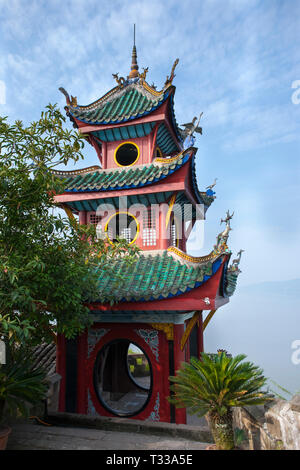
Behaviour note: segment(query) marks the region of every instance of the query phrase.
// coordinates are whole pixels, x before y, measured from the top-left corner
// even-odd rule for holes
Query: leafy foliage
[[[26,127],[19,121],[12,125],[8,123],[6,118],[0,118],[0,335],[5,333],[7,319],[15,325],[26,325],[24,332],[34,334],[36,343],[42,339],[51,340],[51,330],[64,333],[68,338],[73,337],[90,325],[90,321],[86,304],[95,299],[105,302],[112,302],[113,293],[105,298],[99,298],[97,269],[111,270],[111,259],[117,256],[126,257],[130,263],[136,256],[137,248],[129,245],[123,240],[111,245],[102,240],[97,239],[94,226],[79,226],[76,220],[63,217],[58,213],[54,201],[54,194],[63,192],[65,184],[50,171],[59,165],[78,160],[83,158],[82,151],[85,139],[74,130],[63,129],[65,118],[55,106],[49,105],[39,120]]]
[[[174,383],[171,388],[175,395],[170,399],[175,405],[188,408],[192,414],[196,414],[202,416],[209,412],[220,415],[225,415],[231,407],[262,404],[271,399],[267,392],[261,390],[265,384],[266,380],[261,369],[249,362],[243,362],[246,357],[245,355],[238,355],[234,357],[228,357],[223,351],[221,354],[211,355],[202,353],[201,360],[192,357],[190,363],[183,363],[181,369],[177,371],[177,375],[170,377],[170,381]]]
[[[46,373],[42,368],[34,369],[28,351],[23,347],[13,347],[10,342],[8,351],[6,364],[0,366],[0,423],[3,419],[4,409],[4,404],[6,408],[5,412],[12,416],[20,414],[24,416],[28,416],[28,404],[35,405],[45,398],[47,389],[45,381]]]
[[[279,390],[285,394],[285,396],[281,394],[280,394],[272,389],[271,390],[271,391],[274,395],[275,396],[280,399],[286,401],[292,398],[294,395],[299,394],[300,394],[300,390],[297,391],[293,393],[277,383],[277,382],[274,381],[273,380],[269,381],[274,384]]]
[[[219,351],[218,354],[208,354],[202,353],[201,360],[192,357],[190,363],[183,363],[181,369],[177,371],[177,375],[169,378],[172,383],[171,389],[174,394],[168,400],[178,407],[187,407],[192,414],[206,415],[218,450],[232,450],[235,445],[235,439],[233,427],[232,407],[238,407],[248,405],[260,405],[273,398],[268,393],[261,390],[267,380],[263,375],[262,370],[250,362],[243,362],[246,357],[245,355],[239,355],[232,357],[224,351]],[[235,436],[238,440],[242,436]]]
[[[248,437],[244,429],[241,429],[236,427],[234,430],[234,440],[236,445],[238,446],[242,444],[243,442],[248,441]]]

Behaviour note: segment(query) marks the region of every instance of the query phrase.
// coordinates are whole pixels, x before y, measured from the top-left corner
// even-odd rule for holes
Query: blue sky
[[[0,104],[0,113],[9,116],[10,120],[21,119],[26,123],[37,118],[48,102],[57,102],[63,109],[64,99],[57,88],[63,86],[84,105],[100,97],[115,85],[112,74],[118,72],[125,77],[129,74],[134,22],[137,29],[136,38],[139,67],[149,67],[147,79],[161,89],[176,57],[180,59],[176,72],[175,110],[178,123],[182,124],[203,111],[203,136],[197,137],[197,171],[199,187],[204,188],[218,178],[216,189],[217,199],[208,211],[205,227],[205,242],[203,248],[190,245],[193,254],[205,254],[211,249],[220,230],[220,220],[228,209],[235,211],[229,245],[235,254],[241,248],[246,250],[242,257],[240,283],[245,285],[257,282],[287,280],[299,277],[299,199],[300,105],[293,103],[293,83],[300,78],[300,0],[226,0],[144,1],[48,0],[0,0],[0,78],[6,89],[6,104]],[[97,156],[87,147],[85,166],[97,163]]]

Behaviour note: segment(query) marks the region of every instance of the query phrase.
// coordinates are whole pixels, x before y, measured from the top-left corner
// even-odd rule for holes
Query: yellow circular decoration
[[[114,160],[117,165],[121,167],[128,167],[133,165],[136,163],[140,156],[140,150],[138,146],[135,142],[129,141],[125,141],[127,142],[123,142],[117,146],[114,152]],[[131,163],[128,165],[124,165],[120,164],[117,160],[117,153],[120,148],[127,144],[129,144],[135,146],[137,150],[137,156],[135,160]]]
[[[129,241],[129,245],[133,244],[136,240],[139,234],[140,230],[140,225],[136,217],[132,214],[126,211],[118,211],[110,216],[104,228],[104,232],[106,233],[107,241],[108,239],[109,243],[113,245],[113,243],[110,239],[107,233],[108,227],[109,222],[113,219],[112,218],[120,214],[125,214],[133,218],[136,224],[136,234],[134,238],[130,243]]]

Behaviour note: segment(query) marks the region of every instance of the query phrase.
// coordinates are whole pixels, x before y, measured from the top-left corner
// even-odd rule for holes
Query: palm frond
[[[211,355],[203,353],[200,360],[194,357],[190,359],[190,363],[182,363],[181,369],[177,370],[175,376],[169,377],[172,383],[171,390],[175,393],[169,400],[177,406],[185,406],[193,413],[201,415],[208,411],[214,410],[220,413],[224,413],[228,408],[236,406],[242,406],[250,404],[262,404],[271,399],[269,393],[261,391],[267,380],[264,376],[261,369],[250,362],[245,360],[246,356],[242,354],[232,357],[227,356],[223,351],[221,354]]]

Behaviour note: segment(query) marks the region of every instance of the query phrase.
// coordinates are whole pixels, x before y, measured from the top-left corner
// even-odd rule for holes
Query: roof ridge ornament
[[[241,273],[239,266],[242,254],[245,250],[242,249],[241,248],[237,254],[237,258],[233,260],[231,265],[228,269],[233,272]]]
[[[227,243],[229,237],[229,233],[232,229],[230,225],[230,221],[234,215],[234,211],[230,216],[229,210],[228,209],[225,219],[221,219],[221,224],[224,223],[226,224],[224,231],[220,233],[217,237],[217,243],[214,247],[214,251],[217,253],[224,252],[228,252],[229,250]]]
[[[120,88],[122,88],[125,84],[126,81],[124,77],[118,77],[119,73],[118,72],[114,74],[112,74],[113,77],[116,81]]]
[[[72,107],[76,107],[78,106],[77,101],[77,97],[73,97],[71,94],[71,100],[68,93],[63,87],[59,87],[59,91],[65,96],[67,105]]]
[[[230,216],[229,209],[226,214],[226,218],[223,220],[222,218],[220,224],[224,223],[223,222],[230,226],[230,221],[233,217],[234,213],[234,211]]]
[[[144,68],[143,69],[143,73],[139,74],[139,77],[142,83],[143,82],[146,80],[146,76],[148,72],[148,67]]]
[[[135,23],[134,25],[134,42],[132,52],[132,57],[131,70],[129,74],[128,79],[138,78],[139,76],[139,74],[138,69],[139,69],[137,61],[137,54],[135,42]]]
[[[195,116],[191,122],[182,125],[185,129],[183,130],[179,128],[182,138],[184,141],[184,148],[186,148],[190,146],[194,146],[195,140],[194,132],[200,133],[202,136],[202,127],[199,127],[199,125],[203,112],[201,112],[198,121],[197,120],[197,116]]]
[[[170,76],[167,76],[166,79],[164,86],[164,88],[165,88],[172,85],[173,79],[174,81],[175,76],[174,72],[177,65],[179,61],[179,58],[177,58],[173,64]]]
[[[217,179],[219,178],[215,178],[213,183],[212,184],[207,186],[206,188],[206,192],[205,192],[207,196],[211,197],[215,197],[215,191],[213,191],[213,189],[217,183]]]
[[[212,190],[216,184],[218,178],[215,178],[213,183],[205,188],[208,190],[210,190],[208,189]]]

